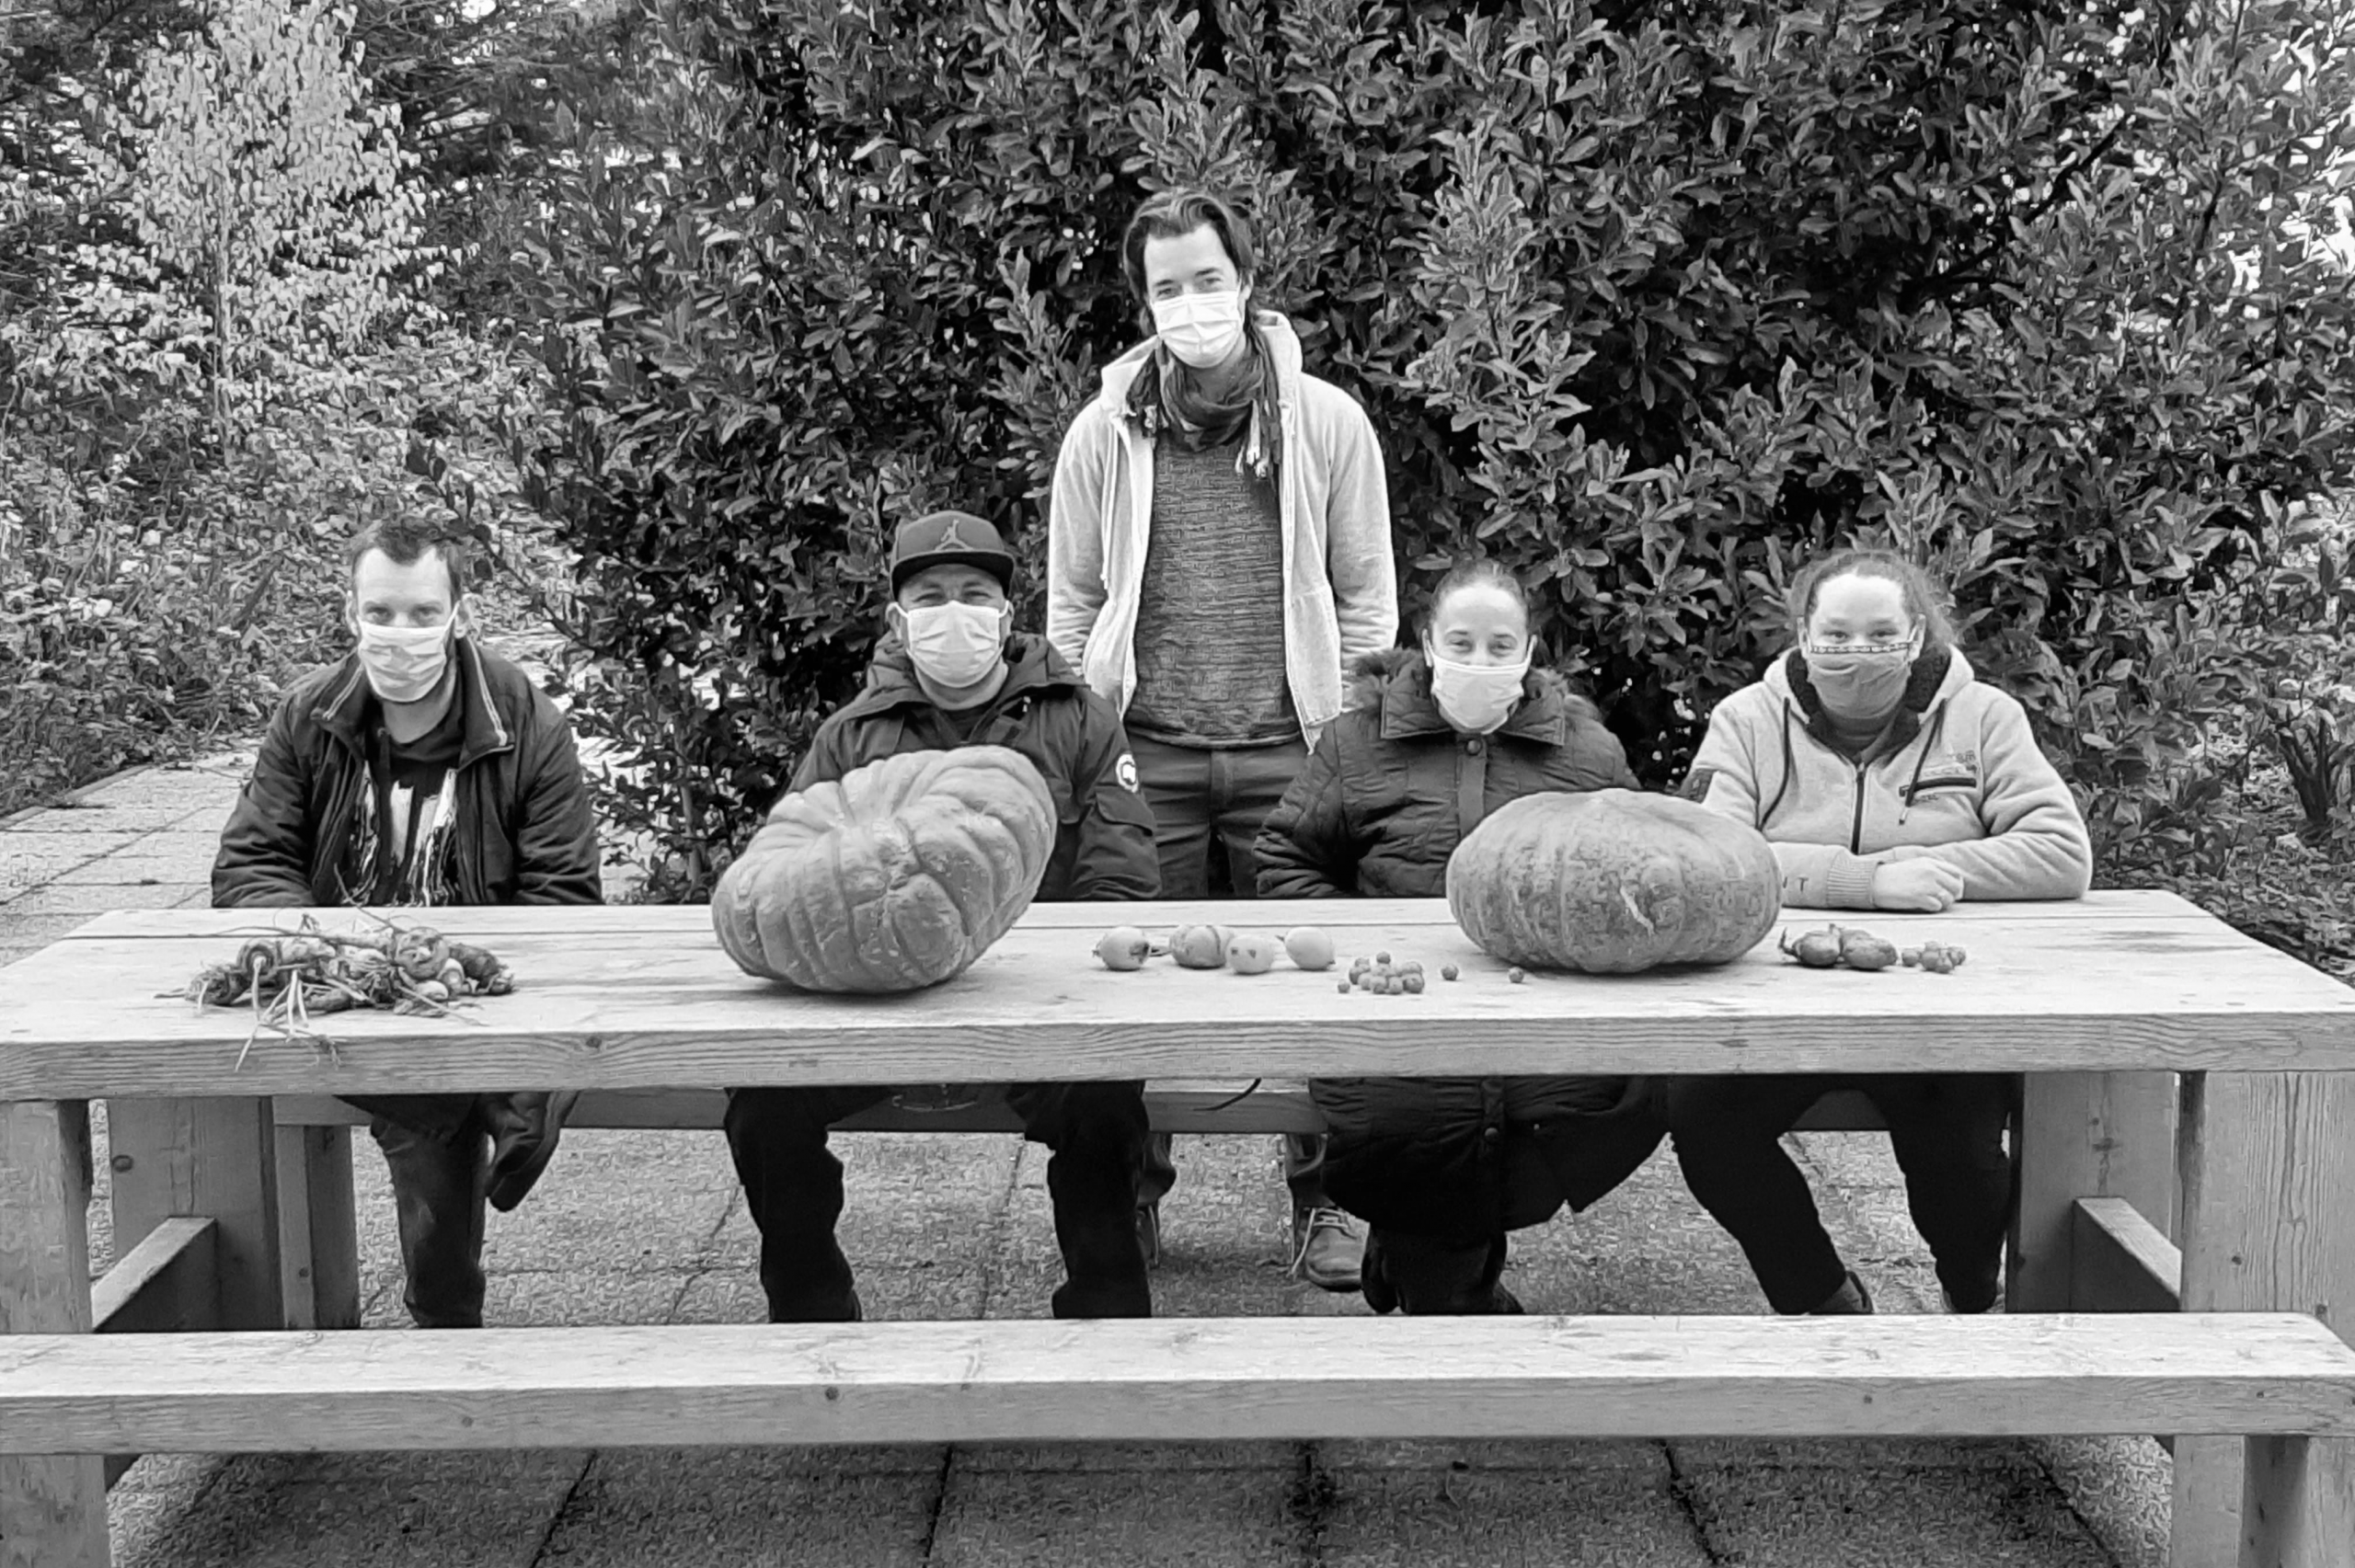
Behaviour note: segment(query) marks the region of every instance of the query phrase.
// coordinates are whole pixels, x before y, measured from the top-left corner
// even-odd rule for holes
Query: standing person
[[[466,544],[415,523],[368,526],[350,541],[347,620],[358,644],[352,656],[298,682],[280,704],[222,840],[212,877],[214,908],[590,904],[602,902],[598,834],[569,723],[524,672],[472,636]],[[354,1096],[390,1168],[409,1314],[419,1328],[482,1326],[485,1206],[513,1209],[546,1166],[572,1093]]]
[[[1393,645],[1396,629],[1396,584],[1383,460],[1368,418],[1348,393],[1304,372],[1300,342],[1284,315],[1252,308],[1258,262],[1249,227],[1224,200],[1206,192],[1173,189],[1143,203],[1122,239],[1123,275],[1155,333],[1105,367],[1101,394],[1077,415],[1061,447],[1051,501],[1048,635],[1057,651],[1123,715],[1156,829],[1165,898],[1209,897],[1212,854],[1220,856],[1235,896],[1250,898],[1257,880],[1251,848],[1260,825],[1299,770],[1317,732],[1341,710],[1344,665]],[[1285,1139],[1297,1271],[1325,1289],[1354,1290],[1361,1238],[1323,1193],[1319,1139]],[[1175,1179],[1165,1136],[1152,1145],[1138,1220],[1149,1254],[1158,1255],[1158,1200]]]
[[[1257,850],[1261,898],[1440,898],[1453,851],[1488,812],[1530,793],[1635,786],[1620,743],[1557,673],[1533,669],[1529,605],[1522,583],[1491,559],[1459,563],[1438,586],[1419,650],[1370,655],[1358,663],[1350,706],[1321,733],[1305,769],[1261,829]],[[1642,1081],[1612,1076],[1314,1080],[1310,1091],[1330,1127],[1325,1180],[1340,1203],[1370,1222],[1361,1271],[1363,1295],[1377,1312],[1402,1307],[1410,1314],[1519,1312],[1521,1304],[1499,1281],[1511,1230],[1545,1222],[1565,1204],[1582,1210],[1618,1185],[1656,1149],[1662,1133]]]
[[[891,563],[890,635],[879,647],[863,692],[822,723],[789,787],[798,792],[900,753],[991,744],[1017,750],[1040,769],[1060,808],[1057,841],[1036,897],[1042,901],[1151,899],[1159,886],[1151,816],[1134,784],[1134,765],[1117,715],[1037,636],[1013,632],[1008,597],[1016,561],[991,523],[969,513],[941,510],[899,529]],[[863,1314],[851,1267],[833,1235],[844,1201],[843,1167],[826,1147],[831,1125],[893,1093],[882,1087],[769,1087],[729,1091],[725,1133],[761,1239],[760,1274],[772,1322],[856,1321]],[[1051,1298],[1056,1317],[1149,1317],[1147,1265],[1133,1219],[1148,1122],[1141,1082],[1028,1083],[1005,1091],[1029,1138],[1052,1149],[1047,1178],[1066,1279]]]
[[[1786,905],[1936,913],[1961,899],[2054,899],[2081,898],[2091,884],[2090,836],[2066,785],[2038,748],[2019,703],[1977,680],[1954,641],[1940,593],[1919,567],[1890,551],[1850,549],[1811,563],[1790,589],[1794,648],[1714,711],[1686,787],[1709,807],[1754,824],[1775,844]],[[1672,1079],[1663,1099],[1680,1165],[1693,1194],[1741,1246],[1775,1310],[1790,1314],[1870,1312],[1870,1294],[1824,1232],[1806,1181],[1779,1141],[1818,1097],[1838,1087],[1862,1090],[1881,1110],[1906,1184],[1913,1220],[1932,1252],[1948,1310],[1982,1313],[1995,1303],[2014,1188],[2004,1140],[2014,1084],[2001,1074],[1884,1074]]]

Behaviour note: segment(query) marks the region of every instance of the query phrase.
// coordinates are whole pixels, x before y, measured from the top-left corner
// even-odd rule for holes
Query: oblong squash
[[[1767,839],[1749,825],[1674,796],[1614,788],[1588,792],[1543,794],[1517,798],[1486,818],[1457,847],[1447,867],[1446,890],[1451,911],[1468,938],[1507,964],[1599,973],[1629,973],[1673,964],[1703,965],[1728,962],[1749,951],[1773,929],[1780,910],[1780,869]]]

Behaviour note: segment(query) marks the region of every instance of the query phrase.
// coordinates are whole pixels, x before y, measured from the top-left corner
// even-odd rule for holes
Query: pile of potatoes
[[[1841,967],[1867,971],[1883,969],[1901,963],[1936,973],[1948,973],[1964,963],[1965,954],[1962,948],[1929,940],[1917,948],[1900,950],[1893,943],[1861,929],[1832,925],[1801,933],[1795,942],[1786,931],[1778,944],[1779,950],[1805,967],[1820,968]]]
[[[1107,968],[1120,971],[1140,970],[1151,957],[1167,956],[1182,967],[1195,969],[1226,969],[1241,975],[1259,975],[1272,969],[1280,951],[1303,971],[1328,969],[1336,958],[1332,938],[1316,927],[1297,927],[1281,936],[1242,932],[1218,924],[1191,924],[1177,927],[1166,940],[1157,940],[1137,926],[1117,926],[1102,933],[1093,950]]]

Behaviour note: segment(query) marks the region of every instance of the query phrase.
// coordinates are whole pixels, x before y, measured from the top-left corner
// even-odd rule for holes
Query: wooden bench
[[[100,1568],[107,1559],[102,1452],[1015,1438],[2177,1433],[2174,1563],[2345,1568],[2355,1519],[2349,1353],[2327,1331],[2355,1299],[2355,995],[2163,894],[2100,895],[2080,906],[1970,906],[1922,924],[1971,950],[1970,978],[1804,972],[1760,952],[1706,974],[1504,981],[1502,967],[1469,947],[1438,901],[1318,907],[1345,952],[1398,949],[1465,974],[1417,998],[1337,997],[1327,976],[1110,975],[1084,960],[1100,910],[1036,909],[963,979],[913,999],[824,999],[745,981],[714,948],[701,910],[612,909],[438,910],[448,930],[497,949],[527,980],[512,999],[457,1020],[337,1014],[335,1057],[270,1041],[235,1069],[244,1022],[152,998],[155,975],[194,971],[254,916],[188,910],[112,917],[0,975],[0,1568]],[[1164,1084],[1163,1118],[1299,1116],[1297,1097],[1224,1106],[1166,1098],[1327,1073],[1900,1072],[1933,1070],[2028,1073],[2018,1221],[2006,1274],[2012,1316],[1784,1322],[1767,1319],[1337,1319],[500,1330],[454,1334],[288,1333],[281,1223],[320,1196],[312,1146],[349,1135],[323,1096],[579,1084],[595,1116],[709,1117],[716,1100],[674,1098],[668,1085],[1140,1078]],[[89,1098],[107,1099],[116,1139],[118,1271],[91,1292],[84,1231]],[[2180,1250],[2138,1196],[2181,1158]],[[2151,1085],[2171,1108],[2181,1074],[2182,1137],[2153,1138]],[[1141,911],[1150,925],[1201,917],[1176,904]]]

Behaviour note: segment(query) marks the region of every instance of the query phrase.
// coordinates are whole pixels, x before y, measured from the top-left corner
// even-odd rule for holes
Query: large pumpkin
[[[1451,910],[1466,935],[1484,951],[1511,964],[1603,973],[1635,972],[1663,965],[1723,963],[1747,953],[1772,930],[1779,912],[1780,869],[1768,841],[1751,826],[1677,797],[1621,789],[1527,795],[1498,809],[1465,837],[1449,862],[1445,885]]]
[[[894,755],[780,800],[742,853],[723,873],[711,900],[714,923],[723,947],[745,971],[818,991],[867,993],[907,991],[937,983],[962,972],[1023,913],[1038,889],[1055,843],[1058,816],[1047,784],[1028,759],[1005,747],[979,746]]]

